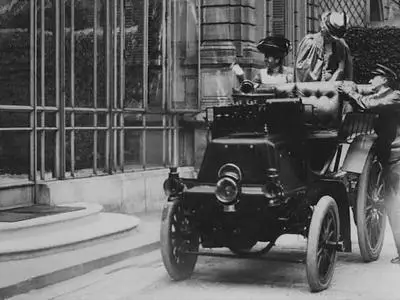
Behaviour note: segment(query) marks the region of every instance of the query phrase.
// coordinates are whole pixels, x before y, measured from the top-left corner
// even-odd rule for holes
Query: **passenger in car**
[[[375,127],[378,137],[377,143],[379,156],[383,166],[384,189],[385,205],[397,250],[398,256],[390,261],[393,263],[400,264],[400,91],[396,90],[397,86],[398,77],[395,71],[383,65],[378,64],[376,70],[372,72],[374,76],[370,83],[373,88],[369,95],[363,95],[357,91],[354,84],[344,83],[338,86],[338,91],[348,95],[355,105],[362,109],[369,109],[379,113],[379,117]]]
[[[347,19],[345,13],[331,12],[324,12],[321,18],[320,31],[314,34],[309,34],[305,36],[299,44],[297,54],[295,69],[296,81],[302,82],[319,81],[329,81],[352,80],[353,76],[353,70],[352,59],[350,54],[350,50],[343,37],[346,31]]]
[[[266,67],[258,70],[253,80],[257,87],[258,84],[275,85],[285,83],[293,82],[293,68],[289,67],[283,65],[283,61],[285,57],[289,53],[290,47],[290,41],[282,36],[268,36],[260,41],[257,46],[257,48],[260,52],[264,54],[264,60]]]

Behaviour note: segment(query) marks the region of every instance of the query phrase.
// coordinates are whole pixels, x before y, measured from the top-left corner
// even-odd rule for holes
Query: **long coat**
[[[332,45],[332,51],[330,54],[326,54],[324,50],[324,40],[320,32],[319,33],[306,35],[302,40],[299,45],[297,54],[295,70],[296,74],[296,81],[302,82],[319,81],[328,81],[326,74],[331,76],[336,70],[340,68],[342,72],[336,80],[352,80],[353,76],[353,66],[349,48],[344,40],[342,39],[333,40]]]

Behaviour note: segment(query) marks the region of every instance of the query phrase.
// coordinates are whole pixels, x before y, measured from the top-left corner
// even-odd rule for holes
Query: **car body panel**
[[[355,138],[355,139],[351,144],[348,150],[342,166],[342,170],[347,172],[351,172],[361,174],[363,170],[367,157],[377,138],[377,135],[362,135]]]

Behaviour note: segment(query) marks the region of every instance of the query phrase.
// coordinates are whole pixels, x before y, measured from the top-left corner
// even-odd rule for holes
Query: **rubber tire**
[[[309,287],[311,292],[318,292],[327,289],[329,286],[333,277],[337,256],[337,252],[334,253],[334,259],[331,265],[327,278],[326,282],[321,282],[319,274],[317,256],[319,239],[322,223],[327,213],[331,210],[333,213],[336,220],[336,224],[337,240],[339,237],[340,231],[339,214],[337,205],[334,199],[329,196],[322,196],[320,199],[314,209],[308,235],[307,247],[306,270]]]
[[[364,262],[369,262],[376,261],[379,257],[383,246],[386,224],[386,216],[383,217],[383,221],[381,231],[381,235],[379,239],[378,245],[375,250],[370,248],[368,241],[365,230],[365,209],[367,197],[366,196],[368,185],[369,173],[370,173],[373,160],[375,154],[372,150],[368,156],[365,163],[362,173],[360,176],[356,204],[356,211],[358,243],[360,249],[360,253]]]
[[[178,200],[167,202],[164,206],[162,213],[162,219],[160,233],[160,240],[162,260],[167,271],[169,275],[173,280],[178,281],[184,280],[190,277],[194,270],[197,260],[197,255],[187,254],[182,256],[184,260],[182,264],[177,262],[173,253],[174,247],[173,249],[171,234],[171,230],[173,223],[173,218],[180,204]],[[199,247],[199,239],[192,245],[191,250],[198,251]]]

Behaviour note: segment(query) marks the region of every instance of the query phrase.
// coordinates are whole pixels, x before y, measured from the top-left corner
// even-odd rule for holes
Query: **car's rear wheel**
[[[322,196],[314,208],[308,235],[306,268],[307,276],[310,289],[312,292],[316,292],[324,290],[329,286],[333,276],[337,255],[337,248],[339,237],[339,230],[340,226],[339,221],[339,216],[337,204],[333,198],[329,196]]]
[[[188,218],[184,214],[182,204],[177,199],[166,203],[163,209],[160,236],[161,252],[164,265],[168,273],[173,280],[183,280],[189,278],[192,274],[197,261],[197,255],[186,253],[191,251],[194,252],[198,251],[199,247],[199,237],[194,231],[193,227]]]
[[[383,193],[383,185],[382,166],[377,157],[374,151],[371,151],[368,156],[362,173],[360,177],[357,196],[356,209],[357,228],[358,240],[361,256],[365,262],[370,262],[378,259],[382,249],[384,240],[384,236],[386,225],[386,216]]]

